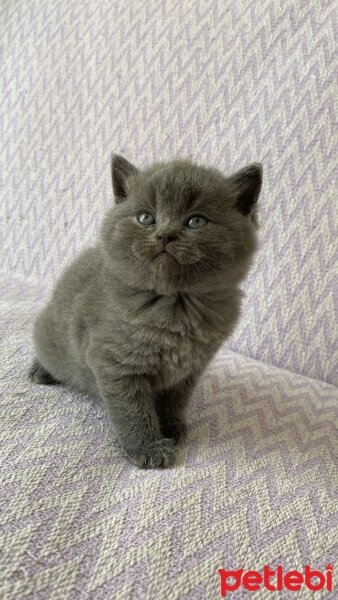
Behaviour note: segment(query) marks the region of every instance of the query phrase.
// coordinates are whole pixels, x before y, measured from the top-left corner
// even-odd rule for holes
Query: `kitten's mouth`
[[[162,261],[175,262],[178,264],[178,262],[176,258],[171,253],[164,249],[165,250],[162,249],[155,253],[154,258],[154,259],[158,259]]]

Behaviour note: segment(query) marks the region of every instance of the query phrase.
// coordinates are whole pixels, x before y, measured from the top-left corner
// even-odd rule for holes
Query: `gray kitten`
[[[255,207],[262,184],[262,166],[256,162],[228,177],[215,169],[197,165],[188,160],[175,160],[168,163],[157,163],[142,172],[121,156],[115,154],[112,158],[112,179],[116,204],[104,218],[100,243],[84,252],[62,275],[55,288],[52,298],[35,322],[34,335],[36,356],[29,375],[34,382],[49,384],[62,382],[102,399],[124,450],[130,461],[140,467],[166,466],[172,462],[175,444],[186,432],[184,415],[187,403],[198,378],[222,343],[232,331],[239,317],[242,293],[238,286],[247,273],[257,244]]]

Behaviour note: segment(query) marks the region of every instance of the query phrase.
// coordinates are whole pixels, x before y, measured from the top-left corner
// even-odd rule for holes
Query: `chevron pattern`
[[[121,459],[118,446],[102,408],[93,400],[59,387],[32,386],[26,379],[31,350],[29,340],[33,316],[45,299],[39,288],[19,278],[4,281],[0,288],[2,313],[0,358],[2,366],[0,409],[2,417],[0,453],[1,503],[0,529],[2,582],[0,595],[7,600],[47,598],[65,600],[85,597],[96,600],[110,598],[153,600],[219,598],[218,568],[251,568],[259,570],[266,564],[302,570],[305,563],[324,570],[327,563],[334,562],[338,554],[338,389],[331,385],[285,371],[224,350],[218,355],[201,381],[191,404],[189,416],[190,428],[186,445],[180,449],[176,467],[168,470],[140,471]],[[312,598],[311,594],[304,591],[302,598]],[[255,597],[266,598],[262,590]]]
[[[337,306],[337,289],[334,285],[334,267],[338,262],[337,171],[337,0],[272,0],[224,2],[220,0],[150,0],[122,1],[60,0],[2,0],[2,14],[4,55],[0,75],[3,85],[0,125],[2,148],[0,156],[3,173],[0,240],[3,251],[0,266],[8,272],[30,276],[51,285],[65,265],[96,238],[102,216],[112,200],[109,161],[111,150],[125,154],[141,167],[158,159],[186,156],[229,172],[253,160],[261,160],[266,168],[261,204],[261,249],[246,285],[247,295],[242,321],[231,338],[230,349],[337,385],[337,332],[331,319]]]

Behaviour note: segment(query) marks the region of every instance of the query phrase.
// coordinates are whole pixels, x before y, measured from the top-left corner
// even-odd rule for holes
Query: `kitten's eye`
[[[138,222],[144,225],[151,225],[155,223],[155,219],[151,213],[145,211],[138,214],[137,217]]]
[[[187,223],[187,227],[189,227],[191,229],[198,229],[204,227],[208,222],[206,218],[202,216],[198,215],[197,215],[190,218]]]

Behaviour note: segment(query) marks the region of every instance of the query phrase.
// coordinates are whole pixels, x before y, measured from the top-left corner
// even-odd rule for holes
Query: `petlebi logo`
[[[264,588],[272,592],[277,591],[287,590],[296,592],[306,588],[314,592],[324,589],[331,592],[333,588],[333,564],[328,564],[323,572],[312,568],[308,565],[304,566],[304,571],[302,572],[296,570],[284,571],[283,566],[279,565],[274,569],[266,564],[261,571],[250,570],[246,571],[242,568],[235,570],[229,570],[219,569],[218,573],[220,577],[220,591],[221,597],[225,597],[236,591],[241,587],[249,591],[256,591]]]

